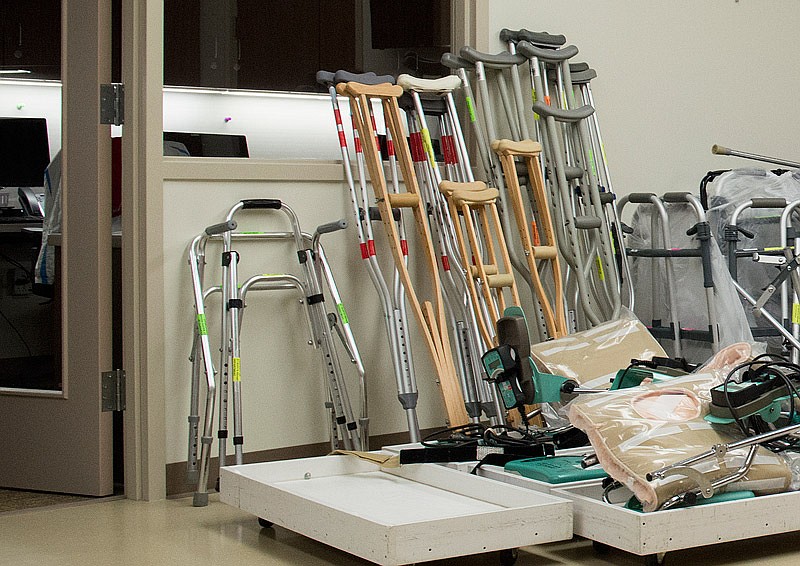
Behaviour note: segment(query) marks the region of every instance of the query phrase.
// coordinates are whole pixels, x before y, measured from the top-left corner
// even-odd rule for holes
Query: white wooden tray
[[[438,465],[420,464],[387,469],[351,456],[326,456],[314,458],[226,467],[221,470],[221,501],[281,526],[378,564],[397,565],[514,548],[572,538],[572,504],[567,500],[467,474]]]
[[[796,511],[800,505],[800,492],[794,492],[649,513],[641,513],[626,509],[621,505],[612,505],[602,501],[602,486],[582,486],[556,489],[551,493],[573,500],[574,533],[585,538],[639,555],[657,555],[670,551],[800,530],[800,514]]]

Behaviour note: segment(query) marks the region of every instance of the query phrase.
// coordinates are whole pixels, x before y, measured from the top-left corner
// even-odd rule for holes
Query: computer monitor
[[[191,157],[231,157],[246,158],[250,156],[245,135],[180,132],[163,132],[164,141],[178,142],[185,146]]]
[[[44,183],[44,173],[50,161],[49,143],[46,118],[20,118],[0,117],[0,187],[42,187]]]

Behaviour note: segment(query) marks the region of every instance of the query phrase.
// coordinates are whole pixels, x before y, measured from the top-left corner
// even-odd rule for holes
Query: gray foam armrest
[[[526,61],[525,57],[517,54],[513,55],[507,52],[503,52],[496,54],[489,54],[481,52],[469,46],[461,47],[460,53],[461,57],[474,63],[479,61],[483,63],[485,67],[498,69],[507,68],[514,65],[520,65]]]
[[[475,66],[473,63],[454,54],[449,52],[442,55],[441,60],[442,65],[451,69],[471,69]]]
[[[316,79],[317,83],[327,86],[333,84],[335,75],[335,73],[327,71],[321,70],[316,73]]]
[[[381,75],[379,76],[372,72],[357,74],[341,70],[340,70],[335,73],[334,80],[336,83],[355,82],[368,85],[374,85],[387,83],[394,84],[396,79],[390,75]]]
[[[563,109],[545,104],[540,102],[533,103],[533,111],[543,117],[552,117],[560,122],[576,122],[591,116],[594,111],[593,107],[589,105],[585,105],[575,109]]]
[[[560,62],[571,58],[578,54],[578,47],[571,45],[558,49],[549,49],[537,47],[526,41],[522,41],[517,46],[518,52],[528,58],[537,58],[546,62]]]
[[[566,44],[566,37],[563,35],[553,35],[546,32],[533,32],[526,29],[514,30],[510,30],[505,28],[500,31],[500,39],[504,42],[512,41],[516,43],[520,41],[527,41],[533,44],[544,46],[551,46],[558,47]]]
[[[573,72],[571,75],[571,79],[573,84],[584,84],[589,82],[598,76],[597,75],[596,71],[592,69],[586,69],[588,70],[577,72]]]

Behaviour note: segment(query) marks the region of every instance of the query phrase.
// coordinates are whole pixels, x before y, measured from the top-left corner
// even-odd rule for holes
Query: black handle
[[[782,198],[775,197],[773,198],[755,198],[751,199],[751,208],[762,209],[770,209],[785,208],[787,205],[786,199]]]
[[[662,198],[665,202],[672,203],[685,203],[689,202],[688,196],[692,194],[688,192],[668,192],[663,195]]]
[[[278,210],[282,208],[282,203],[280,199],[247,199],[242,201],[242,209],[271,209]]]
[[[212,225],[205,228],[206,235],[211,236],[220,234],[234,230],[237,228],[237,224],[235,220],[229,220],[229,221]]]

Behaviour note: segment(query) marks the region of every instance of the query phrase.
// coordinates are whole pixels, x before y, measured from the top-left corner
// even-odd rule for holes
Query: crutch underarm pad
[[[316,73],[316,79],[317,83],[324,85],[329,85],[334,83],[335,73],[328,71],[321,70]]]
[[[280,199],[247,199],[242,201],[242,209],[271,209],[278,210],[282,208],[282,203]]]
[[[455,75],[450,75],[436,79],[426,79],[418,78],[408,74],[400,74],[397,79],[397,84],[405,90],[426,93],[445,94],[461,87],[461,79]]]
[[[346,83],[340,83],[337,87],[337,92],[355,97],[362,96],[388,98],[392,97],[399,98],[403,93],[402,87],[385,82],[378,84],[368,84],[356,82],[348,82]]]
[[[527,41],[523,41],[518,44],[517,49],[520,54],[528,58],[537,58],[543,61],[550,62],[558,62],[570,59],[579,53],[578,49],[575,45],[571,45],[558,49],[549,49],[537,47]]]
[[[543,117],[552,117],[556,120],[562,122],[577,122],[587,118],[594,113],[594,108],[588,104],[575,109],[563,109],[548,105],[538,101],[533,104],[533,111]]]
[[[570,73],[572,74],[573,80],[576,73],[586,72],[590,70],[588,63],[582,62],[578,62],[576,63],[570,63],[569,66]]]
[[[482,52],[468,46],[463,46],[460,51],[461,57],[474,63],[479,61],[483,63],[485,67],[498,69],[502,69],[517,65],[523,64],[526,60],[523,56],[506,52],[502,52],[497,54],[490,54]]]
[[[532,140],[515,141],[506,139],[494,140],[491,145],[493,150],[500,155],[518,155],[536,157],[541,153],[542,147],[540,143]]]
[[[449,52],[443,54],[440,60],[443,65],[451,69],[470,69],[474,67],[473,63],[454,54]]]
[[[571,78],[573,84],[584,84],[589,82],[597,77],[596,71],[592,69],[588,69],[584,71],[579,71],[575,72],[571,70]]]
[[[500,40],[504,42],[512,41],[516,42],[523,41],[527,41],[533,44],[555,46],[560,46],[566,44],[566,36],[559,34],[555,35],[544,32],[533,32],[523,28],[519,30],[510,30],[505,28],[500,31]]]
[[[395,80],[393,76],[389,75],[381,75],[379,76],[372,72],[356,74],[341,70],[340,70],[335,73],[334,78],[334,83],[340,83],[355,82],[367,85],[375,85],[387,83],[394,84]]]

